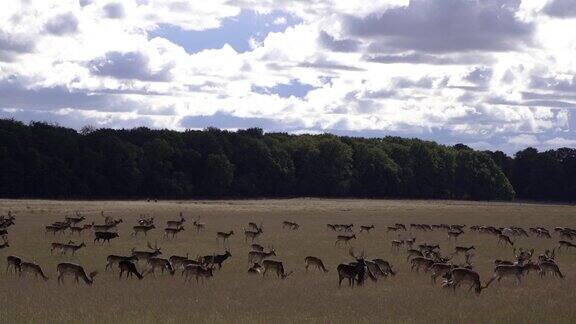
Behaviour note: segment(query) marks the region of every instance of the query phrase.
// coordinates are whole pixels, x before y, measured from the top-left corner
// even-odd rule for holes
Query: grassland
[[[519,287],[511,279],[492,285],[479,296],[462,289],[455,293],[431,285],[429,275],[410,272],[405,253],[393,254],[389,242],[399,234],[386,232],[386,226],[396,223],[435,223],[482,224],[500,226],[576,226],[576,207],[561,205],[427,201],[345,200],[296,199],[290,200],[130,202],[0,201],[0,214],[12,209],[16,216],[16,225],[10,228],[10,248],[0,251],[0,271],[4,268],[6,255],[16,255],[40,264],[51,279],[47,282],[21,279],[0,272],[0,323],[133,323],[230,322],[243,323],[308,322],[335,323],[339,322],[404,323],[438,322],[442,323],[495,323],[502,322],[525,323],[574,323],[576,319],[576,250],[557,255],[557,261],[566,276],[564,280],[548,277],[541,279],[532,273]],[[231,260],[206,284],[185,284],[179,275],[148,277],[143,280],[118,280],[118,272],[104,272],[107,254],[128,254],[132,247],[145,248],[147,240],[159,243],[165,257],[175,254],[193,256],[225,251],[216,241],[216,231],[236,231],[230,240]],[[369,257],[388,259],[399,272],[397,276],[358,288],[338,287],[335,268],[340,262],[351,262],[347,249],[334,247],[335,233],[327,230],[325,223],[375,224],[376,228],[369,234],[362,233],[352,244],[358,251],[365,250]],[[100,211],[124,221],[119,228],[120,238],[105,246],[92,245],[93,234],[85,233],[80,241],[85,240],[88,246],[75,256],[50,256],[50,243],[69,237],[44,235],[44,226],[76,211],[81,210],[90,221],[102,222]],[[281,261],[295,273],[285,280],[247,276],[247,245],[241,231],[249,221],[263,222],[264,232],[260,240],[264,245],[273,244]],[[459,240],[458,245],[476,245],[475,267],[484,282],[492,275],[494,258],[511,259],[512,248],[498,246],[495,237],[467,231]],[[56,281],[56,264],[63,261],[77,262],[90,271],[100,271],[93,286],[77,285],[70,280],[60,287]],[[163,240],[163,226],[168,219],[175,219],[181,210],[188,218],[186,230],[173,240]],[[129,236],[139,214],[153,215],[159,228],[149,233],[148,238]],[[454,248],[442,230],[428,233],[414,232],[418,242],[438,242],[446,254]],[[516,243],[517,247],[535,248],[538,253],[556,246],[558,238],[553,239],[519,238]],[[331,271],[327,274],[304,271],[304,257],[308,255],[320,256]],[[198,215],[206,225],[206,230],[199,234],[193,232],[190,223]],[[280,223],[285,219],[299,222],[302,228],[297,231],[283,230]]]

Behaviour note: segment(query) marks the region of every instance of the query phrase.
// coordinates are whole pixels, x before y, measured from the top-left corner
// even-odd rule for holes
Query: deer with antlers
[[[338,265],[337,270],[339,278],[339,287],[341,287],[341,283],[344,279],[348,279],[349,283],[349,286],[354,286],[355,281],[358,285],[362,285],[365,279],[365,275],[367,270],[367,266],[365,260],[365,255],[364,250],[359,257],[355,255],[352,248],[349,250],[349,254],[357,261],[352,263],[346,264],[342,264]]]
[[[216,264],[218,265],[218,269],[221,269],[223,262],[225,261],[232,256],[229,250],[225,250],[227,251],[223,254],[216,254],[203,256],[200,261],[204,264]]]
[[[77,264],[69,263],[60,263],[57,265],[58,279],[58,283],[64,283],[64,277],[68,275],[74,277],[77,283],[79,283],[79,279],[81,279],[88,285],[92,285],[94,281],[94,277],[99,273],[96,270],[87,275],[83,267]]]
[[[160,247],[159,249],[156,242],[154,247],[151,246],[150,242],[147,242],[147,246],[151,251],[137,251],[133,248],[131,252],[132,252],[132,256],[137,258],[138,261],[142,260],[146,260],[146,261],[151,258],[156,257],[162,254]]]

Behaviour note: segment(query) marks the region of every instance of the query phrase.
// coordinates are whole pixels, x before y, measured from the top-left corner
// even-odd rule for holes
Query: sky
[[[258,0],[3,0],[0,15],[0,117],[25,121],[44,121],[78,129],[86,125],[117,128],[147,127],[179,130],[217,127],[232,130],[258,126],[269,132],[320,133],[368,137],[397,136],[426,139],[449,145],[463,143],[477,149],[501,150],[509,154],[530,146],[542,150],[576,146],[576,0]]]

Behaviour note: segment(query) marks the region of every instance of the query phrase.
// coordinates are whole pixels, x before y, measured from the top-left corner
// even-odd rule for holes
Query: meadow
[[[74,201],[0,200],[0,215],[10,210],[16,215],[16,224],[9,229],[9,247],[0,251],[0,323],[148,323],[215,322],[254,323],[300,322],[323,323],[357,322],[374,323],[502,323],[574,323],[576,319],[576,249],[556,253],[556,260],[566,277],[562,279],[529,274],[519,286],[511,278],[493,284],[478,296],[464,288],[453,291],[431,283],[429,274],[411,272],[404,247],[396,254],[391,248],[391,240],[416,236],[416,242],[439,243],[443,254],[451,253],[456,245],[475,245],[473,264],[483,283],[493,275],[494,259],[513,259],[513,248],[497,244],[497,237],[465,230],[456,243],[449,241],[445,231],[386,232],[386,228],[396,223],[454,224],[533,227],[543,226],[551,230],[557,226],[576,227],[576,206],[523,203],[440,201],[288,199],[282,200],[202,201]],[[185,284],[180,274],[148,276],[141,280],[118,280],[118,270],[105,271],[106,257],[110,254],[129,255],[132,248],[145,249],[148,241],[159,246],[166,258],[174,254],[194,256],[225,252],[224,244],[216,242],[216,232],[234,230],[228,246],[232,256],[211,280],[198,284],[194,281]],[[357,239],[350,242],[357,252],[364,251],[368,257],[388,260],[398,272],[396,276],[367,283],[362,287],[338,286],[337,264],[353,261],[346,247],[335,247],[336,233],[327,229],[326,223],[354,223]],[[283,261],[287,271],[295,272],[285,280],[270,276],[265,278],[247,275],[249,243],[245,243],[243,232],[249,222],[263,223],[263,233],[257,241],[265,246],[273,245],[278,255],[273,259]],[[79,210],[89,222],[104,223],[100,213],[124,220],[118,227],[119,237],[104,245],[93,245],[93,232],[84,232],[81,237],[75,236],[45,234],[44,226],[72,215]],[[69,277],[62,286],[56,282],[56,264],[63,261],[78,263],[88,271],[99,271],[93,285],[77,284]],[[51,280],[43,281],[4,273],[8,254],[40,264]],[[515,237],[515,247],[534,248],[537,255],[558,245],[558,236],[554,233],[551,239]],[[70,239],[88,244],[74,256],[50,255],[50,242],[66,242]],[[154,217],[157,228],[146,236],[131,237],[132,228],[141,214]],[[177,219],[181,211],[186,219],[185,230],[174,239],[163,238],[166,221]],[[328,273],[304,270],[304,258],[309,255],[320,257],[329,269]],[[207,225],[203,232],[196,233],[190,223],[198,218]],[[299,230],[282,229],[284,219],[300,223]],[[359,225],[375,224],[371,233],[358,233]]]

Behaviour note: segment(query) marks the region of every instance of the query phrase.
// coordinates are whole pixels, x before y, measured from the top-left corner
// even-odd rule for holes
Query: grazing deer
[[[58,283],[64,283],[64,276],[69,275],[74,276],[77,283],[79,282],[79,278],[83,280],[87,285],[92,285],[95,277],[98,273],[96,270],[87,275],[83,267],[77,264],[69,263],[60,263],[57,265],[58,279]]]
[[[222,239],[224,243],[227,242],[230,236],[234,235],[234,231],[232,230],[228,232],[217,232],[217,235],[216,240]]]
[[[226,250],[225,254],[216,255],[218,254],[204,256],[201,258],[201,262],[205,264],[217,264],[219,269],[221,269],[223,262],[225,261],[232,256],[229,250]]]
[[[105,269],[105,271],[109,271],[107,270],[113,267],[112,266],[116,264],[117,266],[122,261],[134,262],[138,260],[135,256],[126,256],[112,255],[108,255],[107,259],[107,263]]]
[[[264,247],[259,244],[252,244],[251,247],[253,251],[260,251],[260,252],[264,251]]]
[[[19,257],[15,256],[9,256],[5,259],[7,260],[6,274],[8,274],[11,267],[12,268],[14,269],[14,273],[16,274],[21,272],[21,265],[22,261]]]
[[[138,261],[143,260],[147,260],[151,258],[156,257],[162,254],[161,249],[157,247],[157,246],[156,242],[154,247],[151,246],[150,242],[147,242],[147,246],[150,250],[154,250],[152,251],[137,251],[133,248],[131,252],[132,252],[132,256],[136,257]]]
[[[184,231],[185,230],[183,226],[181,226],[177,228],[166,228],[165,230],[164,237],[167,238],[168,238],[171,233],[173,239],[176,235],[182,231]]]
[[[133,234],[132,232],[131,236],[137,236],[139,232],[140,233],[144,233],[145,236],[147,236],[147,232],[151,230],[156,228],[155,225],[151,224],[150,225],[146,224],[147,225],[139,225],[133,226]]]
[[[543,262],[539,264],[541,270],[540,272],[540,276],[543,277],[546,273],[550,272],[551,273],[556,277],[558,277],[564,279],[565,277],[561,272],[557,264],[553,262]]]
[[[63,245],[61,250],[62,252],[62,254],[66,254],[69,252],[71,252],[74,256],[76,252],[77,251],[83,247],[85,247],[86,246],[84,242],[80,243],[82,244],[65,244]]]
[[[199,216],[193,223],[193,225],[198,233],[203,230],[205,229],[205,224],[199,222],[200,218]]]
[[[175,220],[171,220],[167,221],[167,227],[172,227],[176,228],[181,226],[184,224],[185,220],[183,217],[183,213],[181,211],[180,214],[180,220],[174,221]]]
[[[562,240],[561,240],[557,243],[559,243],[559,246],[558,250],[560,251],[563,246],[566,249],[572,248],[576,248],[576,244],[572,243],[568,241]]]
[[[353,235],[338,235],[334,245],[338,245],[338,243],[344,242],[344,244],[349,245],[350,245],[349,241],[356,238],[355,234],[351,234]]]
[[[489,283],[483,287],[480,282],[480,278],[478,273],[472,270],[464,268],[456,268],[451,271],[447,273],[443,276],[447,281],[447,286],[452,287],[454,291],[464,282],[470,283],[470,287],[469,290],[473,288],[475,289],[475,293],[479,295],[483,289],[487,288]]]
[[[102,241],[102,245],[107,241],[110,245],[110,240],[115,238],[119,237],[118,233],[112,232],[104,232],[96,231],[95,234],[94,244],[99,241]]]
[[[264,268],[263,275],[264,277],[268,271],[272,271],[276,273],[277,277],[282,278],[280,279],[285,279],[293,273],[293,271],[286,273],[283,266],[283,263],[279,261],[268,260],[264,260],[262,264],[263,268]]]
[[[503,241],[505,244],[509,244],[511,246],[515,245],[514,244],[514,243],[510,238],[509,236],[503,234],[499,234],[498,237],[498,245],[500,245]]]
[[[372,262],[376,263],[383,272],[388,275],[388,274],[393,276],[397,274],[396,273],[392,268],[392,267],[389,262],[382,259],[373,259]]]
[[[43,272],[40,266],[34,263],[30,262],[21,262],[20,265],[20,272],[19,270],[20,277],[23,273],[27,273],[34,274],[37,279],[39,276],[46,281],[49,279]]]
[[[119,271],[120,269],[119,275],[119,279],[121,279],[124,272],[126,272],[126,279],[128,279],[128,277],[132,277],[134,274],[139,280],[143,280],[143,275],[139,273],[134,263],[128,260],[122,260],[118,262]]]
[[[199,279],[202,278],[207,279],[213,277],[213,270],[214,270],[213,266],[211,267],[205,267],[201,265],[187,265],[182,272],[182,275],[185,275],[185,282],[189,282],[193,276],[194,277],[196,278],[197,283],[199,283]]]
[[[310,266],[312,266],[318,269],[319,270],[321,270],[326,273],[329,272],[324,265],[321,259],[316,257],[311,256],[307,256],[305,259],[305,268],[307,272]]]
[[[370,233],[370,230],[374,229],[375,227],[373,224],[371,225],[361,225],[360,228],[360,233],[363,233],[361,232],[366,231],[368,233]]]
[[[171,274],[169,275],[174,275],[175,271],[173,267],[169,261],[165,259],[161,258],[153,257],[148,259],[148,263],[149,269],[146,273],[151,273],[155,275],[155,269],[160,268],[163,274],[165,269]]]
[[[263,260],[272,256],[277,256],[273,247],[269,252],[259,251],[250,251],[248,255],[248,263],[252,264],[253,263],[261,263]]]
[[[252,230],[246,230],[244,231],[245,237],[245,242],[250,238],[253,243],[255,239],[263,233],[262,229],[260,226],[256,231]]]

